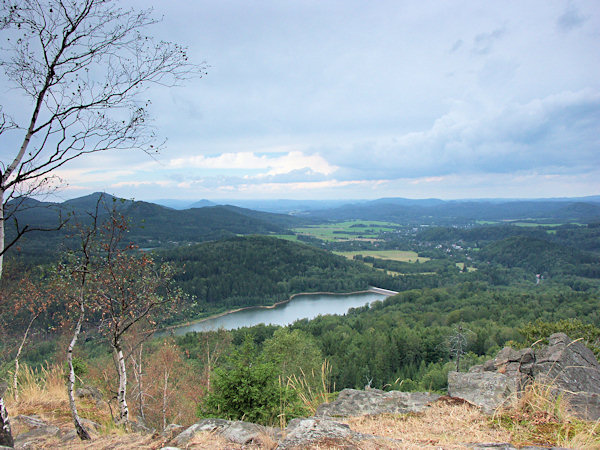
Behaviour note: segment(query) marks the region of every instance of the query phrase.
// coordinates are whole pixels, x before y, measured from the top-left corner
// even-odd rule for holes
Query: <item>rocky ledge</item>
[[[556,395],[561,395],[566,398],[573,414],[583,419],[594,421],[600,419],[600,365],[593,352],[580,341],[573,341],[563,333],[557,333],[550,336],[548,345],[537,349],[529,348],[518,350],[506,347],[492,360],[471,368],[468,373],[450,372],[448,379],[448,391],[450,396],[464,399],[482,408],[484,412],[491,414],[499,407],[507,405],[512,400],[518,398],[531,382],[535,380],[548,388]]]

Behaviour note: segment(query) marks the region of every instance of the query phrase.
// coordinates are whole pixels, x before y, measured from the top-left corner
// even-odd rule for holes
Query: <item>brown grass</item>
[[[402,444],[395,448],[442,448],[446,449],[465,448],[465,444],[476,443],[499,443],[510,442],[511,438],[510,433],[491,424],[489,418],[482,413],[476,408],[466,403],[458,404],[438,401],[423,412],[418,414],[366,416],[350,418],[343,421],[355,431],[401,440]]]
[[[600,421],[591,422],[578,419],[571,413],[567,397],[562,394],[551,384],[546,384],[539,382],[532,382],[521,396],[513,402],[514,406],[497,412],[494,419],[497,424],[510,431],[513,437],[512,443],[520,446],[527,445],[540,445],[582,449],[600,449]]]

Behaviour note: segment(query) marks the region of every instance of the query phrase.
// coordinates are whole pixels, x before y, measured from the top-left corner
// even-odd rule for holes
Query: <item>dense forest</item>
[[[207,243],[194,245],[158,252],[156,256],[165,262],[171,263],[179,269],[174,278],[177,285],[190,296],[182,309],[186,319],[196,318],[203,314],[246,306],[268,305],[287,299],[293,294],[304,292],[350,292],[368,289],[369,285],[378,279],[379,274],[367,266],[308,245],[266,236],[250,236],[233,238]]]
[[[271,399],[282,397],[281,376],[310,390],[325,386],[331,391],[368,386],[384,389],[445,391],[448,370],[462,370],[491,356],[507,343],[522,347],[555,331],[566,331],[574,338],[581,337],[598,354],[600,349],[600,227],[595,223],[543,223],[539,222],[495,223],[459,219],[453,226],[442,226],[446,220],[441,215],[437,224],[347,222],[337,228],[293,216],[256,212],[225,205],[178,211],[146,203],[108,199],[119,218],[123,241],[114,248],[126,263],[118,274],[143,303],[142,293],[148,283],[156,285],[150,294],[158,306],[125,335],[125,347],[145,349],[127,363],[134,369],[143,359],[149,373],[158,373],[166,367],[177,372],[181,392],[194,385],[198,389],[181,399],[172,398],[173,407],[187,414],[230,418],[253,417],[258,421],[271,424],[282,411]],[[82,257],[78,235],[90,225],[83,219],[98,196],[69,201],[70,220],[58,232],[32,232],[24,243],[7,255],[0,313],[2,373],[12,372],[18,346],[25,343],[21,362],[35,368],[63,360],[65,339],[74,326],[77,308],[73,295],[73,281]],[[340,314],[300,320],[287,327],[263,325],[235,330],[148,338],[152,330],[241,307],[273,304],[300,292],[347,292],[365,290],[371,285],[400,292],[395,296]],[[119,297],[118,285],[110,289],[111,278],[101,278],[110,264],[101,257],[107,245],[100,227],[97,246],[89,255],[97,268],[89,272],[92,291],[77,356],[79,376],[109,393],[114,389],[109,382],[117,375],[112,367],[107,310],[100,309],[102,295]],[[41,222],[55,226],[65,206],[33,204],[21,214],[32,214]],[[232,406],[239,400],[237,385],[263,385],[264,397],[250,398],[243,412]],[[308,413],[291,391],[284,390],[289,402],[288,417]],[[419,255],[409,260],[393,257],[396,249]],[[458,339],[465,343],[458,351],[452,343]],[[103,212],[98,219],[101,223],[111,215]],[[347,258],[331,251],[350,251]],[[566,208],[565,203],[553,203],[553,208]],[[24,328],[31,329],[23,341]]]

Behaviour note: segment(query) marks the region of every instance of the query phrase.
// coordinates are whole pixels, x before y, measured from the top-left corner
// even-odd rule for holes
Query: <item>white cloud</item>
[[[264,171],[258,176],[272,176],[286,174],[294,171],[309,168],[312,172],[327,175],[332,174],[337,168],[331,165],[322,157],[318,155],[307,155],[299,151],[291,151],[282,155],[264,154],[258,155],[254,152],[225,153],[215,156],[209,156],[199,155],[173,159],[168,162],[168,167],[174,169],[215,169],[226,170],[239,169]]]

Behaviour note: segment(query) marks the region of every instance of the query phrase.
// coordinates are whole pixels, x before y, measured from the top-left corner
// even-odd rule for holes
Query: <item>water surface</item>
[[[312,319],[319,315],[332,314],[344,314],[351,308],[359,307],[387,297],[385,294],[369,292],[362,293],[338,295],[328,294],[304,294],[296,296],[288,302],[272,308],[250,308],[176,328],[173,333],[180,335],[193,331],[206,331],[218,329],[222,327],[227,330],[253,326],[261,323],[285,326],[290,324],[299,319]]]

